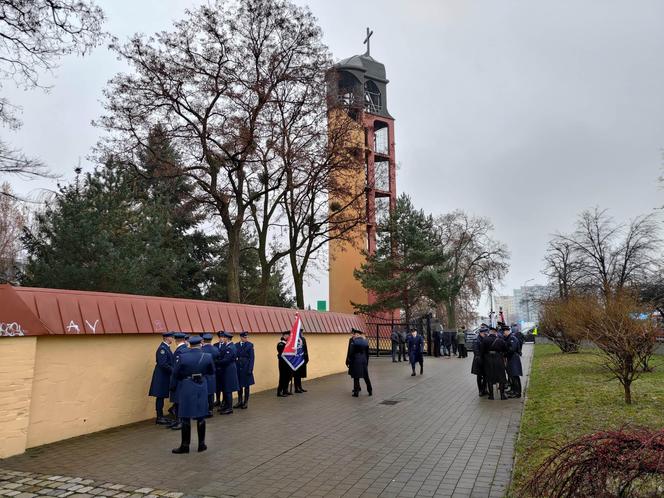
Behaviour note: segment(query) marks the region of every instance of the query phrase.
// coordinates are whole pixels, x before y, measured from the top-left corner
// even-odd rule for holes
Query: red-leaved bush
[[[559,498],[566,497],[593,497],[598,498],[621,497],[664,497],[664,429],[654,430],[643,428],[624,429],[598,432],[582,436],[570,442],[554,447],[554,451],[535,472],[523,489],[523,496]]]

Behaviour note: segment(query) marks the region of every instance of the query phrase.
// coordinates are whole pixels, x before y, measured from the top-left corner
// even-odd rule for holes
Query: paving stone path
[[[491,401],[477,396],[475,378],[470,373],[471,353],[467,359],[426,357],[424,375],[412,377],[406,363],[392,363],[388,358],[371,359],[370,368],[375,396],[350,397],[351,380],[345,373],[305,382],[308,393],[278,399],[273,391],[252,395],[249,410],[236,410],[232,416],[216,416],[208,421],[208,452],[173,456],[169,450],[179,444],[179,434],[147,421],[28,450],[25,454],[0,461],[0,496],[31,497],[41,495],[68,497],[111,496],[117,498],[202,496],[279,497],[335,497],[346,496],[417,497],[443,496],[464,497],[501,497],[509,484],[523,400]],[[525,345],[523,358],[524,370],[529,373],[532,345]]]

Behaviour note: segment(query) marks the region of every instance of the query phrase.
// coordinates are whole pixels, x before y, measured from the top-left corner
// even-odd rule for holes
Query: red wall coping
[[[85,334],[159,334],[166,331],[199,332],[215,332],[221,330],[236,332],[246,330],[252,333],[278,333],[290,328],[298,310],[283,308],[186,299],[84,291],[21,287],[2,284],[0,288],[0,336],[80,335]],[[339,313],[299,310],[305,332],[310,333],[349,333],[352,327],[365,330],[365,322],[362,316]]]

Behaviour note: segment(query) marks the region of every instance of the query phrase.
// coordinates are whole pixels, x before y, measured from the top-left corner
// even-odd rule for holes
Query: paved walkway
[[[469,374],[472,354],[466,359],[426,358],[424,376],[411,377],[406,363],[395,364],[385,357],[369,362],[375,396],[350,397],[351,381],[345,373],[307,382],[308,393],[278,399],[272,391],[253,395],[248,410],[237,410],[232,416],[216,416],[208,421],[208,452],[174,456],[169,450],[179,444],[179,434],[148,422],[131,425],[40,447],[0,462],[0,494],[28,498],[33,494],[50,494],[54,496],[113,496],[117,498],[144,496],[252,496],[302,497],[314,496],[456,496],[502,497],[509,482],[523,400],[493,401],[477,397],[475,377]],[[61,489],[73,479],[92,480],[80,489]],[[524,371],[529,371],[532,345],[524,346]]]

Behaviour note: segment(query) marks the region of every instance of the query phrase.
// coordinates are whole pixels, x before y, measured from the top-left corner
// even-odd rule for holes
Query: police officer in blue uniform
[[[166,332],[162,334],[162,341],[156,351],[155,365],[149,390],[149,395],[156,398],[155,406],[156,410],[156,424],[161,425],[167,425],[171,424],[171,420],[165,417],[163,411],[165,398],[169,397],[169,388],[173,365],[173,353],[171,352],[170,345],[173,340],[173,332]]]
[[[208,412],[208,389],[206,380],[207,376],[214,374],[214,365],[211,355],[202,351],[201,347],[202,337],[192,335],[189,339],[190,348],[187,354],[182,354],[174,367],[170,385],[171,391],[178,389],[179,403],[178,413],[181,420],[181,445],[171,451],[176,454],[189,453],[189,447],[191,439],[191,418],[196,419],[197,423],[198,443],[198,451],[201,452],[207,449],[205,442],[206,425],[205,418]]]
[[[240,333],[240,342],[236,344],[238,387],[238,402],[233,408],[247,409],[248,405],[248,401],[250,394],[250,386],[255,383],[253,373],[254,363],[255,359],[254,346],[248,339],[248,332],[244,331]]]
[[[412,370],[411,376],[415,376],[415,366],[418,362],[420,366],[420,375],[423,375],[423,363],[424,341],[423,337],[417,334],[417,329],[412,327],[411,332],[407,339],[408,355]]]
[[[213,335],[209,333],[205,333],[201,335],[203,341],[202,350],[203,352],[211,355],[215,368],[220,356],[219,349],[212,344]],[[214,373],[206,375],[206,380],[208,391],[208,417],[213,417],[214,398],[216,390],[216,370]]]
[[[225,348],[225,343],[223,337],[226,331],[218,331],[217,334],[219,341],[213,345],[220,353],[214,358],[215,364],[215,368],[216,390],[215,388],[216,400],[214,406],[218,406],[221,407],[222,397],[222,375],[223,377],[222,368],[220,363],[221,357],[221,353]]]
[[[173,334],[176,344],[176,348],[173,354],[173,367],[174,369],[180,359],[182,354],[186,353],[190,350],[187,345],[187,334],[180,332],[178,332]],[[174,430],[181,430],[181,425],[178,412],[179,406],[177,383],[175,389],[171,387],[170,394],[170,400],[173,404],[173,414],[175,418],[173,422],[168,426]],[[171,375],[171,386],[173,385],[173,375]]]
[[[224,415],[233,413],[233,408],[232,404],[233,392],[239,390],[236,362],[237,358],[235,346],[232,342],[232,335],[228,332],[224,332],[222,336],[222,346],[220,346],[220,355],[219,365],[221,370],[220,381],[221,379],[222,401],[220,409],[220,414]]]

